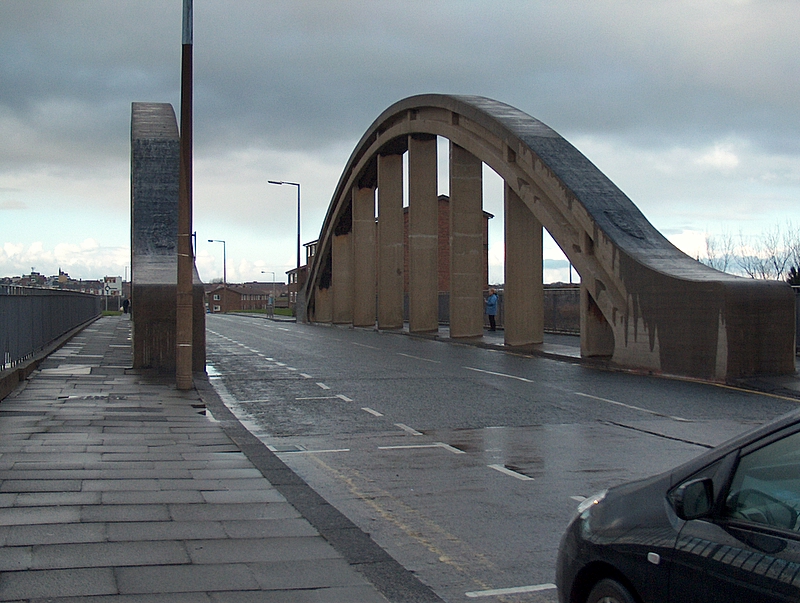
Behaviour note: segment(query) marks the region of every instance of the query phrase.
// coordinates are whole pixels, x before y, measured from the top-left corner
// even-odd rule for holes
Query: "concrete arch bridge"
[[[680,252],[648,222],[630,199],[573,146],[545,124],[502,102],[475,96],[419,95],[397,102],[380,115],[361,138],[341,176],[321,230],[316,255],[309,271],[299,312],[309,320],[396,329],[404,327],[404,261],[403,154],[408,152],[408,315],[410,332],[429,332],[438,330],[437,255],[437,135],[450,140],[450,326],[452,338],[482,336],[484,275],[483,260],[482,162],[487,164],[505,181],[505,344],[513,347],[543,342],[542,227],[546,228],[581,276],[581,354],[587,357],[606,357],[619,366],[721,381],[759,374],[794,373],[794,295],[786,284],[741,278],[715,271]]]

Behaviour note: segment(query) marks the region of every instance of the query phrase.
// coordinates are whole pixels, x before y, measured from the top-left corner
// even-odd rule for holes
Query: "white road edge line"
[[[396,450],[440,448],[455,454],[466,454],[465,452],[442,442],[437,442],[432,444],[408,445],[378,446],[378,450]]]
[[[318,382],[315,384],[321,388],[321,389],[325,390],[329,390],[331,388],[324,383]]]
[[[530,477],[509,469],[504,466],[500,464],[489,464],[488,467],[506,475],[513,477],[522,481],[533,481],[535,479]]]
[[[420,360],[432,363],[441,363],[441,361],[435,360],[430,359],[416,356],[403,353],[397,353],[398,355],[409,358],[413,359]]]
[[[298,397],[294,399],[297,401],[320,400],[325,400],[338,399],[338,396],[320,396],[316,397]]]
[[[323,450],[310,450],[288,451],[276,452],[276,454],[311,454],[334,453],[338,453],[349,452],[351,449],[327,449]]]
[[[363,407],[360,409],[376,417],[380,417],[384,416],[383,414],[375,410],[368,407]]]
[[[346,402],[352,402],[355,401],[346,396],[341,394],[337,394],[335,397],[340,399]]]
[[[617,401],[604,398],[580,392],[574,392],[574,394],[580,396],[616,405],[641,412],[657,416],[669,418],[681,422],[692,422],[691,420],[680,417],[668,415],[647,409],[624,403]]]
[[[424,435],[420,432],[404,424],[400,423],[395,423],[394,425],[404,431],[412,435],[417,436],[421,436]]]
[[[508,374],[497,372],[491,371],[470,367],[464,366],[465,369],[477,372],[508,378],[517,380],[522,381],[528,383],[535,383],[531,380],[526,378]]]
[[[465,595],[469,598],[489,597],[496,596],[534,592],[556,589],[556,585],[551,583],[547,583],[545,584],[507,588],[479,591],[466,592]]]
[[[466,452],[457,448],[442,442],[437,442],[436,445],[455,454],[466,454]]]
[[[301,376],[306,379],[311,379],[312,377],[312,376],[305,373],[299,373],[300,375]]]
[[[360,343],[355,342],[351,342],[352,344],[353,345],[370,349],[376,350],[380,349],[380,348]],[[124,347],[128,347],[130,346],[126,346]]]

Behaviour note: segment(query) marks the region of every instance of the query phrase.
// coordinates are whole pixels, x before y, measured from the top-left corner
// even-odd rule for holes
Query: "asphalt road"
[[[665,470],[738,433],[796,408],[797,402],[708,384],[596,370],[573,363],[368,330],[274,322],[258,317],[208,315],[207,350],[211,381],[240,420],[311,486],[446,601],[556,601],[554,563],[559,539],[579,500],[599,489]]]

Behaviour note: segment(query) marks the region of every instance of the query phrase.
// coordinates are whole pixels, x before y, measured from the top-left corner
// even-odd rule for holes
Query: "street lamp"
[[[225,288],[227,284],[226,259],[226,242],[223,240],[214,240],[210,239],[207,241],[211,243],[216,242],[221,242],[223,245],[223,284]]]
[[[298,286],[299,284],[300,256],[301,252],[300,222],[300,184],[298,183],[282,181],[271,181],[270,179],[269,184],[278,185],[289,185],[297,187],[297,245],[296,266],[297,272],[296,277]]]
[[[276,300],[275,291],[275,282],[276,278],[275,274],[277,274],[273,271],[265,271],[261,271],[262,275],[267,273],[272,274],[272,302],[273,312],[274,310]]]

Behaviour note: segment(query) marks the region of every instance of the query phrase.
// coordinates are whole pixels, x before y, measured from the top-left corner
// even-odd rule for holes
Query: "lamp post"
[[[297,187],[297,243],[296,266],[297,271],[296,276],[296,285],[299,286],[299,275],[300,265],[301,247],[300,224],[300,184],[298,183],[282,181],[271,181],[270,179],[269,184],[278,185],[289,185]]]
[[[216,242],[221,242],[223,245],[223,285],[225,289],[227,285],[226,259],[226,242],[223,240],[214,240],[210,239],[207,241],[211,243]]]
[[[180,390],[189,390],[193,388],[192,370],[194,361],[193,335],[193,281],[194,261],[191,243],[192,225],[192,191],[193,67],[193,0],[183,0],[181,86],[181,116],[179,154],[179,170],[177,250],[176,349],[176,387]]]
[[[261,271],[262,275],[267,273],[272,274],[272,305],[273,311],[274,313],[275,301],[276,303],[275,288],[275,282],[276,278],[275,274],[277,274],[273,271],[265,271]]]

